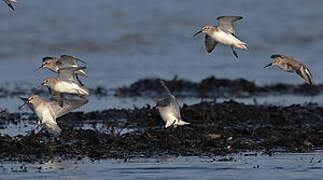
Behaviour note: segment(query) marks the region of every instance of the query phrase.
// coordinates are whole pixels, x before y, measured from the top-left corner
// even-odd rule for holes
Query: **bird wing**
[[[208,53],[211,53],[217,44],[217,42],[210,36],[206,34],[205,37],[205,46]]]
[[[284,55],[279,54],[275,54],[270,57],[273,59],[280,58],[283,63],[287,63],[286,64],[289,68],[290,69],[298,70],[299,69],[303,66],[305,66],[307,68],[303,63],[299,61],[292,57]]]
[[[47,117],[43,117],[46,119],[43,119],[43,121],[47,131],[55,136],[59,136],[62,130],[61,129],[57,124],[56,120],[49,116],[45,116]]]
[[[54,100],[61,106],[63,106],[63,101],[62,101],[64,97],[64,94],[62,93],[60,93],[48,87],[49,92]]]
[[[62,99],[63,105],[64,106],[60,106],[56,101],[49,102],[52,109],[55,114],[55,118],[58,118],[80,107],[88,103],[88,99],[82,98],[84,99]]]
[[[58,59],[56,57],[52,57],[46,56],[45,58],[44,56],[42,60],[43,62],[47,60],[51,60]]]
[[[84,64],[88,64],[86,62],[78,58],[72,57],[74,56],[66,55],[62,55],[58,61],[58,65],[62,68],[63,67],[78,67],[78,63],[76,62],[80,62]],[[82,75],[82,76],[87,78],[88,76],[86,72],[83,70],[81,69],[74,73],[78,74]]]
[[[72,57],[74,56],[66,55],[62,55],[59,59],[59,63],[61,63],[62,67],[78,66],[77,63],[78,62],[80,62],[84,64],[88,64],[86,62],[78,58]]]
[[[277,58],[286,58],[287,56],[279,54],[273,54],[270,58],[274,59]]]
[[[171,111],[174,113],[175,117],[179,120],[181,119],[179,105],[174,95],[172,95],[170,91],[166,85],[164,81],[161,80],[160,82],[161,86],[165,89],[168,95],[169,106],[171,107]]]
[[[224,31],[230,32],[231,34],[235,34],[234,26],[234,22],[235,22],[243,18],[242,16],[221,16],[217,18],[218,24],[219,27]]]
[[[181,118],[179,104],[176,98],[174,97],[176,96],[171,95],[170,97],[171,99],[170,106],[172,110],[172,111],[177,119],[177,120],[181,120]]]
[[[300,69],[296,71],[296,72],[303,80],[310,85],[314,84],[313,83],[312,79],[312,75],[310,71],[306,66],[307,65],[302,64]]]
[[[59,68],[58,73],[58,79],[68,82],[72,82],[76,83],[75,78],[75,71],[82,70],[80,69],[85,69],[85,67],[62,67],[64,68]]]

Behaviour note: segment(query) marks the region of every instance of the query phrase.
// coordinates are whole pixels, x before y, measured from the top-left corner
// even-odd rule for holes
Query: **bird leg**
[[[81,86],[85,86],[84,85],[79,78],[78,75],[75,75],[77,80]]]
[[[236,51],[232,45],[231,47],[232,51],[236,58],[238,59],[238,55]]]
[[[39,129],[39,127],[40,129],[42,125],[40,121],[38,121],[36,127],[35,127],[31,130],[28,132],[27,136],[29,136],[35,134],[35,131]],[[40,132],[40,131],[39,130],[39,132]]]

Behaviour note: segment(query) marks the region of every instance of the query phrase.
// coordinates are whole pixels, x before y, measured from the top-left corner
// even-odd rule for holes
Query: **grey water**
[[[279,53],[293,56],[302,61],[311,69],[315,83],[323,83],[322,74],[323,61],[321,59],[323,39],[323,25],[321,21],[323,14],[323,1],[317,0],[305,1],[301,0],[285,1],[275,0],[269,1],[247,0],[206,0],[202,1],[188,0],[122,0],[87,0],[20,0],[15,6],[17,11],[13,12],[1,1],[0,5],[0,86],[16,85],[32,88],[38,86],[43,79],[54,74],[45,70],[33,72],[34,68],[40,65],[42,57],[69,54],[87,61],[89,78],[85,80],[88,87],[103,86],[110,89],[128,85],[142,78],[155,77],[170,79],[176,75],[180,78],[197,81],[212,75],[221,78],[245,78],[261,85],[276,83],[286,83],[299,84],[304,82],[295,75],[282,72],[277,68],[262,69],[270,60],[270,55]],[[124,163],[112,160],[104,160],[97,162],[79,162],[74,166],[74,162],[65,162],[57,163],[59,168],[52,164],[40,171],[29,168],[38,165],[27,165],[28,172],[15,171],[15,163],[7,162],[0,169],[0,179],[34,178],[51,179],[57,178],[70,179],[117,179],[251,179],[319,179],[322,175],[322,164],[308,163],[313,155],[303,154],[298,155],[282,154],[274,157],[260,156],[253,158],[243,158],[230,162],[203,162],[204,158],[189,157],[174,161],[163,163],[148,159],[139,159],[132,163]],[[205,52],[203,36],[193,38],[192,35],[204,25],[216,23],[216,17],[221,15],[241,15],[245,18],[236,24],[237,37],[248,43],[249,51],[238,51],[239,57],[237,61],[229,48],[218,45],[213,53],[209,54]],[[90,97],[90,103],[79,110],[82,111],[102,110],[108,108],[125,108],[140,107],[153,102],[149,99],[141,98],[118,98],[110,96],[103,98]],[[313,97],[291,96],[258,97],[258,103],[280,105],[301,104],[313,102],[323,104],[323,99],[320,95]],[[0,109],[7,109],[11,112],[17,112],[20,101],[14,98],[0,98]],[[185,98],[180,99],[181,103],[193,104],[201,99]],[[252,104],[253,99],[237,99],[241,102]],[[322,158],[322,154],[315,154],[315,158]],[[260,168],[252,168],[258,164]],[[13,170],[7,168],[13,165]]]
[[[18,163],[5,162],[0,165],[0,176],[7,180],[24,178],[25,179],[79,179],[122,179],[126,180],[131,179],[203,179],[207,180],[212,179],[235,179],[248,180],[269,179],[309,179],[318,180],[322,178],[322,174],[323,164],[320,162],[323,157],[322,153],[292,154],[279,154],[272,156],[261,155],[259,152],[256,156],[246,156],[247,152],[229,157],[164,157],[148,158],[144,159],[140,158],[128,159],[128,161],[120,160],[106,160],[92,161],[88,159],[78,160],[80,161],[73,160],[58,162],[54,160],[40,164]],[[232,158],[230,161],[221,161],[221,159],[227,159]]]

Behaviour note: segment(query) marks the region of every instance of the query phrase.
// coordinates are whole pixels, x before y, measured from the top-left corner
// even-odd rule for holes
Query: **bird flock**
[[[88,103],[89,100],[87,98],[90,94],[89,90],[84,85],[79,76],[86,78],[88,77],[85,66],[79,66],[78,63],[86,64],[83,60],[67,55],[63,55],[59,58],[55,57],[44,57],[41,66],[35,69],[34,72],[42,68],[46,68],[53,72],[58,74],[58,76],[44,79],[40,86],[48,87],[49,92],[51,96],[51,101],[46,101],[34,94],[27,98],[21,97],[24,102],[25,103],[18,108],[20,109],[26,104],[35,112],[39,120],[37,125],[44,127],[47,131],[55,136],[59,136],[62,130],[58,125],[56,119]],[[206,34],[204,41],[207,53],[211,53],[215,48],[218,43],[228,46],[232,49],[232,52],[237,59],[239,57],[236,49],[248,50],[247,44],[239,39],[236,34],[234,23],[242,19],[242,16],[221,16],[217,18],[218,26],[210,25],[206,25],[192,36],[194,37],[202,33]],[[165,127],[178,126],[190,124],[181,118],[179,105],[175,97],[169,90],[164,81],[160,81],[160,86],[166,91],[167,96],[163,98],[155,99],[157,109],[161,117],[165,123]],[[283,71],[297,74],[309,85],[313,85],[312,74],[306,65],[292,57],[285,55],[275,54],[271,56],[272,62],[264,67],[277,66]],[[16,0],[3,0],[13,11],[14,9],[12,2],[16,2]],[[68,97],[65,97],[67,93]]]
[[[81,63],[86,64],[84,61],[74,57],[66,55],[62,55],[60,58],[54,57],[44,57],[41,66],[33,71],[36,71],[42,68],[46,68],[59,75],[55,78],[45,78],[39,87],[43,86],[48,87],[49,92],[51,96],[52,101],[49,102],[44,100],[35,94],[32,95],[28,98],[20,97],[25,103],[18,108],[21,109],[27,104],[36,114],[39,120],[37,128],[40,126],[44,127],[47,131],[55,136],[59,136],[62,130],[57,124],[56,119],[88,103],[87,97],[90,95],[89,91],[80,80],[78,76],[88,77],[84,70],[85,66],[78,67],[78,62],[83,62]],[[63,94],[70,94],[73,96],[78,96],[78,98],[65,98]]]

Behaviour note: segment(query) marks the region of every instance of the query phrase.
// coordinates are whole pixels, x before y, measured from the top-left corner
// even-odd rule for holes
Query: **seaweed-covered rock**
[[[75,112],[63,117],[57,120],[64,131],[58,140],[43,132],[33,133],[23,136],[12,137],[5,135],[0,136],[0,159],[5,160],[38,161],[54,157],[67,158],[78,158],[89,157],[94,159],[111,158],[126,158],[135,156],[146,157],[162,155],[225,155],[242,151],[264,150],[268,152],[279,150],[290,152],[304,152],[323,147],[323,108],[314,104],[302,105],[294,105],[286,107],[274,106],[261,106],[247,105],[231,101],[222,103],[204,102],[189,106],[185,104],[181,110],[183,119],[192,124],[175,128],[164,129],[164,124],[155,108],[148,106],[138,109],[110,109],[85,113]],[[18,123],[22,121],[29,121],[28,114],[20,115],[16,113],[10,113],[3,111],[0,117],[5,123],[14,119]],[[104,128],[100,130],[76,128],[76,124],[89,123],[100,123]]]

